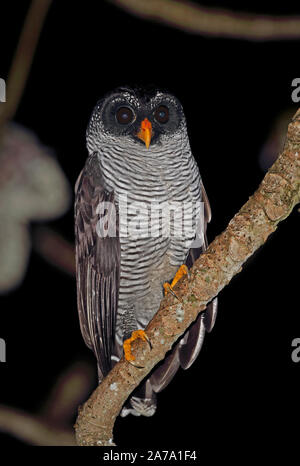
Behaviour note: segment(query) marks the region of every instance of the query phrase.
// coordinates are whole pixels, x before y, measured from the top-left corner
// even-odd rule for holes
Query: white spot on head
[[[117,391],[118,390],[117,385],[117,383],[112,383],[110,386],[110,390],[113,391]]]

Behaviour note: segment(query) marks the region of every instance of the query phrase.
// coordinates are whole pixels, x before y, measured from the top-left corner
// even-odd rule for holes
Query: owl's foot
[[[147,342],[149,345],[150,349],[152,349],[152,346],[150,341],[148,337],[144,331],[142,330],[135,330],[137,331],[133,331],[131,337],[123,342],[124,355],[126,360],[131,364],[135,366],[136,367],[141,368],[144,366],[138,366],[131,361],[135,360],[135,358],[131,351],[131,343],[137,339],[140,339]]]
[[[181,265],[176,273],[174,278],[171,284],[170,284],[167,282],[163,284],[164,292],[164,293],[166,296],[168,292],[170,292],[179,300],[178,296],[176,294],[173,289],[173,288],[176,284],[184,275],[188,275],[189,278],[190,274],[188,267],[185,265]]]

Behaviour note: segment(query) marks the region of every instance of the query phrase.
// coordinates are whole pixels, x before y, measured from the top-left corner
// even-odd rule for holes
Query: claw
[[[180,300],[178,296],[176,294],[171,285],[167,282],[163,284],[164,292],[165,296],[170,292],[173,296],[179,300]]]
[[[168,283],[164,283],[163,286],[164,290],[164,294],[167,295],[168,292],[170,292],[180,301],[179,297],[176,294],[173,289],[173,288],[180,279],[185,275],[187,275],[190,280],[190,274],[189,270],[187,266],[183,264],[184,265],[181,265],[176,273],[171,285]]]
[[[124,351],[124,355],[126,360],[135,367],[139,368],[143,368],[143,366],[139,366],[135,364],[131,361],[135,360],[135,358],[131,351],[131,346],[132,342],[139,338],[144,341],[146,341],[149,345],[151,351],[152,349],[152,345],[146,333],[142,330],[137,330],[132,332],[132,334],[130,338],[124,341],[123,345]]]

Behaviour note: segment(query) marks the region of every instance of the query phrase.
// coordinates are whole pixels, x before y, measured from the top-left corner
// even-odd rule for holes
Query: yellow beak
[[[148,149],[150,145],[152,136],[152,125],[150,121],[146,118],[142,121],[141,126],[139,131],[137,134],[138,138],[140,138],[145,144],[147,148]]]

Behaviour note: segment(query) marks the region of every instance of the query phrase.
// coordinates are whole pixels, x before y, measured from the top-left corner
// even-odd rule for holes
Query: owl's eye
[[[134,114],[132,110],[128,107],[122,107],[118,109],[116,113],[116,118],[119,124],[124,125],[130,124],[134,119]]]
[[[155,112],[155,119],[160,123],[167,123],[169,120],[169,109],[165,106],[162,105],[158,107]]]

